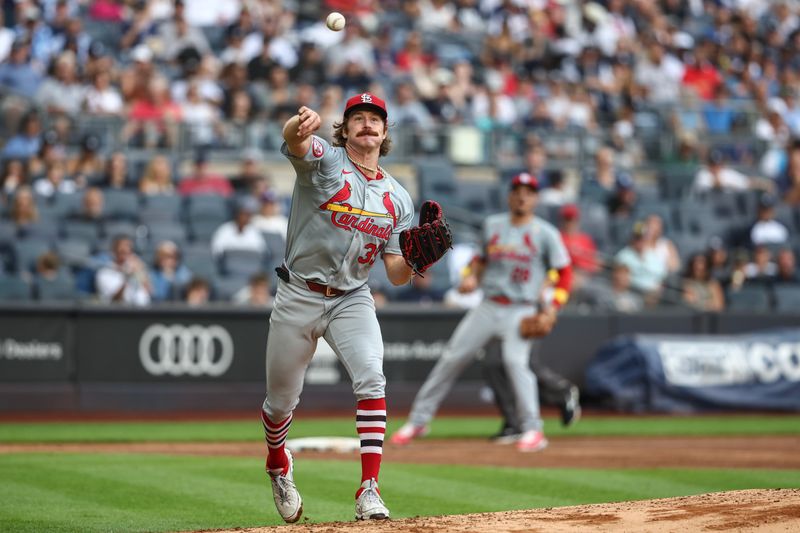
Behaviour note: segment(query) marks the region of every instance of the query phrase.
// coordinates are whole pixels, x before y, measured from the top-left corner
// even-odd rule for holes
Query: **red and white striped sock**
[[[261,417],[265,433],[265,438],[268,448],[268,455],[266,465],[268,470],[272,470],[280,468],[283,469],[285,474],[288,469],[289,464],[285,452],[285,442],[292,420],[291,414],[281,422],[276,423],[270,420],[262,408]]]
[[[356,427],[359,435],[361,447],[360,447],[362,470],[362,482],[371,479],[378,480],[382,456],[382,449],[386,425],[386,405],[385,398],[357,401]],[[357,499],[363,489],[359,488],[356,497]]]

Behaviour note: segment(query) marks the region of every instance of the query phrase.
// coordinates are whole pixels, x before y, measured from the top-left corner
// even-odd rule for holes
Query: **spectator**
[[[114,151],[108,159],[105,165],[105,169],[100,184],[105,189],[123,190],[132,186],[133,178],[129,175],[127,158],[124,152],[120,151]]]
[[[571,195],[566,189],[564,178],[562,171],[556,169],[548,172],[545,182],[549,185],[541,191],[539,203],[545,206],[562,206],[573,200]]]
[[[175,193],[175,188],[172,179],[172,167],[170,161],[167,156],[161,155],[157,155],[150,160],[139,183],[139,191],[145,195],[171,195]]]
[[[617,185],[617,173],[614,167],[614,152],[612,148],[608,147],[601,147],[595,154],[595,172],[588,177],[584,179],[580,191],[580,197],[589,201],[595,201],[607,205],[615,192]]]
[[[157,37],[157,27],[156,22],[150,14],[147,0],[136,0],[129,4],[130,12],[121,29],[122,36],[119,43],[121,50],[127,50],[139,46],[144,46],[149,39]]]
[[[248,284],[233,295],[233,302],[238,304],[262,307],[266,307],[272,305],[272,299],[269,278],[265,273],[258,273],[251,277]]]
[[[18,159],[9,159],[4,162],[3,167],[2,180],[0,183],[3,186],[1,192],[3,197],[10,197],[20,187],[26,183],[28,179],[24,163]]]
[[[185,289],[184,301],[190,306],[195,307],[202,306],[208,303],[210,299],[211,288],[209,284],[205,279],[198,277],[193,277],[186,286]]]
[[[19,3],[23,7],[19,13],[17,32],[18,35],[26,35],[30,40],[32,59],[40,65],[47,65],[54,54],[58,52],[59,41],[49,26],[42,18],[40,9],[31,3]]]
[[[767,283],[774,277],[777,271],[777,266],[772,260],[772,254],[769,248],[763,245],[759,245],[754,248],[753,252],[752,261],[746,264],[743,270],[747,283],[754,282]]]
[[[275,192],[268,189],[263,192],[260,197],[261,201],[261,205],[258,214],[254,216],[252,222],[253,226],[261,232],[268,233],[274,233],[280,235],[285,239],[287,235],[288,223],[288,219],[282,212],[282,203]]]
[[[776,260],[777,270],[774,277],[771,281],[776,284],[787,283],[800,284],[800,272],[798,272],[796,264],[796,258],[794,252],[789,248],[783,248],[778,251]]]
[[[10,210],[10,216],[11,220],[17,227],[28,226],[39,221],[39,215],[32,190],[29,186],[25,185],[18,188],[15,192]]]
[[[634,214],[636,210],[637,194],[634,181],[630,174],[624,173],[620,173],[617,177],[616,185],[613,193],[608,202],[608,210],[611,215],[618,218],[631,218]]]
[[[57,193],[64,194],[71,194],[77,191],[76,183],[71,179],[66,178],[65,165],[62,161],[57,161],[50,164],[46,171],[45,176],[36,180],[33,184],[33,189],[38,196],[47,198],[51,197]]]
[[[645,239],[646,247],[654,252],[667,267],[669,273],[677,272],[680,268],[680,257],[677,249],[673,242],[668,238],[664,236],[664,224],[662,218],[656,214],[651,214],[645,218]]]
[[[81,140],[79,153],[68,161],[67,171],[72,177],[78,185],[82,187],[91,182],[103,174],[104,162],[99,153],[101,142],[99,136],[92,134],[86,134]]]
[[[189,25],[184,16],[184,8],[182,3],[176,2],[172,20],[161,24],[160,29],[160,37],[164,46],[161,55],[167,61],[177,61],[190,50],[195,52],[199,58],[205,56],[211,52],[211,48],[205,35],[199,28]]]
[[[211,239],[211,251],[216,256],[222,256],[226,251],[235,250],[245,250],[262,253],[266,252],[266,243],[259,230],[251,223],[253,216],[258,210],[258,202],[250,197],[244,197],[237,202],[234,220],[226,222],[215,231]]]
[[[35,95],[35,101],[50,114],[65,113],[73,116],[79,113],[84,100],[85,90],[79,82],[75,55],[71,52],[64,52],[54,59],[52,67],[52,76],[45,79]]]
[[[24,115],[21,121],[18,133],[9,139],[6,143],[1,154],[3,159],[22,159],[26,160],[37,154],[40,149],[42,142],[41,136],[42,130],[41,120],[35,111],[30,111]]]
[[[615,261],[611,268],[610,282],[597,281],[576,292],[575,302],[579,305],[586,304],[596,311],[611,311],[630,314],[642,311],[644,307],[644,300],[641,295],[631,289],[631,269],[626,265]]]
[[[79,211],[71,214],[71,218],[75,220],[90,222],[101,222],[105,220],[104,205],[105,204],[103,191],[97,187],[88,187],[84,193]]]
[[[664,260],[652,250],[646,247],[646,228],[642,222],[635,224],[629,245],[616,254],[615,261],[629,267],[632,288],[645,294],[649,303],[655,303],[662,290],[664,280],[668,274],[667,266]]]
[[[712,236],[709,240],[709,244],[707,252],[708,263],[708,267],[711,277],[719,282],[723,286],[727,285],[730,280],[731,270],[729,263],[729,254],[722,240],[719,236]]]
[[[723,291],[718,281],[712,279],[707,257],[702,254],[694,254],[687,262],[683,278],[683,301],[689,306],[698,310],[716,312],[724,310],[725,304]]]
[[[700,98],[704,100],[711,100],[714,96],[717,88],[722,84],[723,80],[717,69],[709,60],[709,49],[715,45],[707,38],[699,45],[695,47],[693,56],[690,61],[686,66],[682,81],[685,86],[695,91]]]
[[[148,148],[165,147],[173,146],[176,134],[176,126],[181,119],[181,108],[171,100],[168,81],[164,78],[157,75],[149,81],[146,95],[140,98],[135,99],[130,108],[128,121],[122,131],[121,136],[123,140],[132,142],[135,146]]]
[[[787,166],[786,171],[781,183],[782,187],[785,191],[783,201],[787,204],[794,207],[800,207],[800,142],[795,142],[789,150]]]
[[[47,251],[39,256],[36,261],[36,275],[39,280],[52,281],[58,279],[61,273],[60,269],[61,263],[58,255],[52,251]]]
[[[0,63],[5,62],[11,52],[14,43],[15,37],[14,31],[10,28],[6,26],[4,12],[0,10]]]
[[[586,277],[590,277],[597,273],[600,267],[600,263],[598,259],[596,246],[591,236],[580,229],[580,211],[577,205],[567,204],[560,209],[560,232],[566,248],[570,256],[575,276],[572,284],[577,288],[582,284]]]
[[[26,38],[18,37],[12,45],[8,59],[0,65],[0,87],[17,96],[29,97],[36,94],[44,78],[39,70],[32,65],[30,59],[30,43]]]
[[[760,197],[756,223],[752,226],[749,233],[751,244],[755,246],[762,245],[772,245],[783,244],[787,242],[789,237],[789,231],[783,224],[775,219],[775,207],[777,200],[774,196],[766,194]]]
[[[210,145],[217,142],[217,135],[220,130],[219,121],[221,117],[219,108],[202,98],[200,93],[199,82],[193,81],[188,84],[186,95],[186,100],[180,105],[180,114],[184,123],[188,128],[193,145]]]
[[[146,306],[151,302],[152,288],[146,265],[134,252],[132,238],[125,236],[117,236],[112,241],[111,249],[112,253],[112,259],[110,263],[98,270],[95,280],[96,288],[101,301],[108,303],[122,303],[140,306]]]
[[[240,192],[245,192],[251,194],[261,194],[267,188],[267,180],[261,169],[263,158],[260,148],[251,147],[243,150],[240,157],[241,165],[239,173],[231,177],[230,181],[235,191]]]
[[[162,301],[172,300],[184,286],[188,284],[192,277],[191,271],[181,261],[178,247],[173,241],[161,241],[156,248],[154,265],[150,272],[150,278],[152,285],[152,300],[157,302]]]
[[[434,286],[434,273],[429,270],[422,276],[414,276],[410,284],[400,291],[394,299],[399,302],[415,303],[425,306],[429,306],[443,301],[445,291]]]
[[[95,72],[92,76],[92,84],[85,91],[83,102],[83,107],[89,114],[96,115],[118,115],[122,114],[124,104],[121,96],[118,90],[111,85],[111,73],[104,70]]]
[[[731,132],[733,128],[734,121],[736,117],[733,106],[728,97],[728,91],[724,85],[719,85],[715,90],[714,96],[713,100],[704,104],[702,110],[704,121],[706,131],[712,134],[727,134]]]
[[[195,157],[193,174],[181,180],[178,187],[179,193],[183,196],[187,196],[207,194],[216,194],[227,198],[232,195],[233,189],[229,181],[224,176],[210,173],[207,166],[207,155],[205,149],[200,148],[197,152]]]
[[[712,150],[708,157],[707,166],[703,168],[696,174],[692,190],[696,193],[703,193],[709,191],[734,190],[744,190],[749,189],[751,185],[750,180],[747,176],[725,165],[724,155],[718,150]]]

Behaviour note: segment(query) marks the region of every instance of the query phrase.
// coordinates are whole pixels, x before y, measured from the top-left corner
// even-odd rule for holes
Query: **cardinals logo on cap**
[[[364,103],[373,103],[372,97],[371,95],[367,93],[363,93],[361,96],[361,101]]]

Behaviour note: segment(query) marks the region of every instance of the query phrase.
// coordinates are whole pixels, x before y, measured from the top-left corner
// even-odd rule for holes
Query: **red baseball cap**
[[[388,114],[385,102],[381,99],[373,94],[365,92],[354,96],[347,100],[344,112],[345,118],[354,108],[362,106],[370,107],[379,114],[386,120],[388,116]]]
[[[580,211],[577,205],[573,204],[565,204],[560,210],[560,214],[563,219],[568,220],[573,220],[579,218],[580,214]]]
[[[539,191],[539,182],[535,177],[528,173],[523,172],[514,176],[511,181],[511,187],[512,189],[518,186],[523,185],[527,186],[535,191]]]

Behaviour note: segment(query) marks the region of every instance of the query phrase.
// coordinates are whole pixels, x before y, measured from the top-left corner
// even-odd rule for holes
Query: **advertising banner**
[[[712,336],[708,335],[641,335],[619,338],[603,346],[590,363],[586,372],[586,394],[605,400],[621,410],[677,412],[724,409],[800,410],[800,329],[792,328],[739,335]]]
[[[49,313],[38,313],[10,316],[4,314],[0,320],[0,382],[63,382],[72,378],[74,366],[70,334],[71,320],[66,314]]]

